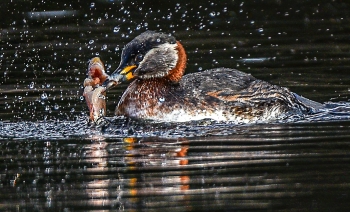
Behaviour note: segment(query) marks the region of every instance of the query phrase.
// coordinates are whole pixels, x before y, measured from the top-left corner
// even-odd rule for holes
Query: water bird
[[[217,68],[184,75],[186,67],[187,59],[185,50],[181,43],[172,35],[153,31],[146,31],[136,37],[123,47],[119,67],[109,76],[105,79],[102,85],[107,90],[123,82],[131,82],[121,97],[115,111],[115,115],[141,119],[148,119],[160,122],[182,122],[205,119],[210,119],[218,121],[226,121],[238,123],[245,123],[268,122],[274,120],[284,119],[293,116],[303,117],[308,114],[316,113],[324,105],[293,93],[287,88],[274,85],[262,80],[257,79],[251,75],[231,68]]]

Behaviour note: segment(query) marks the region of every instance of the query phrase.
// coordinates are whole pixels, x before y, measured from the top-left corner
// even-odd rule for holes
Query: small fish
[[[104,64],[102,62],[99,57],[93,57],[89,62],[87,73],[88,77],[84,81],[84,90],[83,95],[85,99],[90,112],[90,117],[89,115],[91,121],[96,122],[100,118],[106,115],[106,88],[102,85],[106,80],[109,76],[105,72]]]
[[[88,77],[85,79],[84,83],[84,87],[88,86],[92,86],[95,87],[98,85],[102,85],[105,80],[110,77],[105,73],[105,70],[104,65],[102,62],[99,57],[93,57],[89,62],[87,73]]]
[[[88,86],[84,88],[84,92],[83,95],[85,98],[88,107],[90,112],[90,116],[89,116],[91,121],[95,122],[100,118],[105,116],[106,114],[106,108],[105,87],[99,86],[101,87],[93,88],[92,86]]]

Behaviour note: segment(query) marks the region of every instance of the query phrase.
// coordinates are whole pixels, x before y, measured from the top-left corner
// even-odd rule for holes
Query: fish
[[[96,123],[100,118],[106,116],[106,87],[102,85],[106,80],[109,76],[106,74],[104,65],[99,57],[93,57],[89,62],[87,73],[87,78],[85,79],[83,84],[84,88],[83,95],[89,109],[89,120]]]

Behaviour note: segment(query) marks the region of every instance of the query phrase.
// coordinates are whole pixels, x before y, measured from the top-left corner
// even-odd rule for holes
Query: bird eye
[[[142,54],[138,54],[137,56],[136,54],[135,61],[136,63],[140,63],[143,59],[143,55]]]

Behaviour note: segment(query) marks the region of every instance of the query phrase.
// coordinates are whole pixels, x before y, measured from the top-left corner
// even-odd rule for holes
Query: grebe
[[[121,98],[116,108],[115,114],[140,119],[149,119],[162,122],[181,122],[204,119],[211,119],[219,121],[227,121],[239,123],[267,122],[271,120],[283,119],[294,115],[301,116],[314,113],[321,108],[322,104],[309,100],[294,93],[286,88],[271,84],[265,81],[257,79],[251,75],[234,69],[224,68],[217,68],[195,73],[184,75],[187,57],[183,45],[172,36],[152,31],[146,31],[135,38],[125,46],[122,52],[120,66],[109,76],[103,80],[103,86],[106,90],[125,81],[131,81]]]

